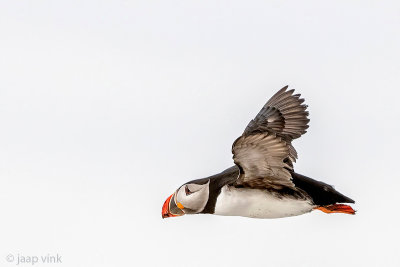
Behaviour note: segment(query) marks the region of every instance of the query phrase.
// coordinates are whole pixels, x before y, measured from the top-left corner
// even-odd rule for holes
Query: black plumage
[[[355,203],[355,201],[344,195],[339,192],[333,188],[333,186],[324,183],[294,172],[292,172],[292,180],[296,187],[306,192],[311,198],[315,204],[321,206],[334,204],[339,203]]]

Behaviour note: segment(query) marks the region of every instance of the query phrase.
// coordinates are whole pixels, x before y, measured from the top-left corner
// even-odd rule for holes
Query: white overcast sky
[[[7,255],[38,256],[60,254],[63,264],[35,264],[44,267],[172,266],[400,266],[399,247],[399,179],[400,13],[400,1],[116,1],[9,1],[0,3],[0,266],[15,266],[16,262],[7,263]],[[301,93],[310,107],[310,131],[294,143],[300,156],[295,171],[334,185],[341,192],[356,200],[357,216],[316,212],[298,217],[270,220],[199,215],[161,220],[161,207],[165,199],[186,181],[211,175],[232,166],[230,146],[272,94],[287,84]]]

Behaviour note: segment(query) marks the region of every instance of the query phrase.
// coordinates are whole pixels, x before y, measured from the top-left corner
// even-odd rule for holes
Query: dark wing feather
[[[307,106],[303,104],[304,99],[301,99],[299,94],[293,95],[294,89],[289,90],[287,85],[270,98],[255,118],[249,123],[241,137],[236,140],[232,147],[233,158],[240,170],[240,174],[234,185],[239,186],[247,186],[255,188],[267,188],[280,189],[284,187],[296,188],[292,181],[291,173],[293,170],[293,163],[297,157],[297,153],[291,143],[293,139],[298,138],[307,131],[309,119],[308,118]]]
[[[291,173],[292,169],[290,165],[283,160],[289,157],[289,148],[286,143],[281,137],[277,137],[275,134],[266,132],[252,135],[239,137],[234,143],[232,147],[233,158],[235,163],[239,166],[240,174],[235,184],[236,186],[241,185],[256,188],[269,188],[280,189],[283,187],[294,187],[291,178]]]
[[[297,160],[297,152],[291,144],[291,140],[298,138],[305,133],[309,123],[307,105],[303,104],[304,99],[300,98],[300,94],[293,94],[294,89],[288,90],[288,86],[285,86],[272,96],[252,121],[250,121],[243,134],[247,136],[257,133],[271,132],[282,138],[287,142],[290,151],[289,153],[290,165]]]
[[[293,95],[294,89],[288,90],[288,86],[285,86],[269,99],[268,101],[253,120],[247,126],[243,134],[248,135],[267,131],[276,133],[279,136],[283,137],[285,140],[290,141],[299,137],[307,131],[309,119],[306,117],[308,116],[307,105],[303,104],[304,100],[300,98],[300,94]]]

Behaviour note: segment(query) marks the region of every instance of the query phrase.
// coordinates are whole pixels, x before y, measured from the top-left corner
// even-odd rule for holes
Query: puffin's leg
[[[333,204],[331,205],[321,206],[314,208],[322,211],[326,213],[338,213],[353,214],[353,216],[356,212],[351,206],[342,204]]]

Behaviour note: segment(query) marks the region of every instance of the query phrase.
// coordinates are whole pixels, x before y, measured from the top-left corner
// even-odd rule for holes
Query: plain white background
[[[392,266],[400,266],[399,245],[399,178],[398,169],[399,147],[400,3],[396,1],[21,1],[2,1],[0,11],[0,266],[15,266],[16,262],[7,263],[6,255],[23,256],[62,255],[62,264],[39,264],[35,266]],[[334,185],[340,191],[356,200],[357,216],[316,212],[297,217],[271,220],[199,215],[161,220],[161,207],[165,199],[186,181],[211,175],[232,166],[230,146],[272,94],[287,83],[301,93],[309,107],[311,123],[308,133],[294,143],[299,155],[295,171]]]

